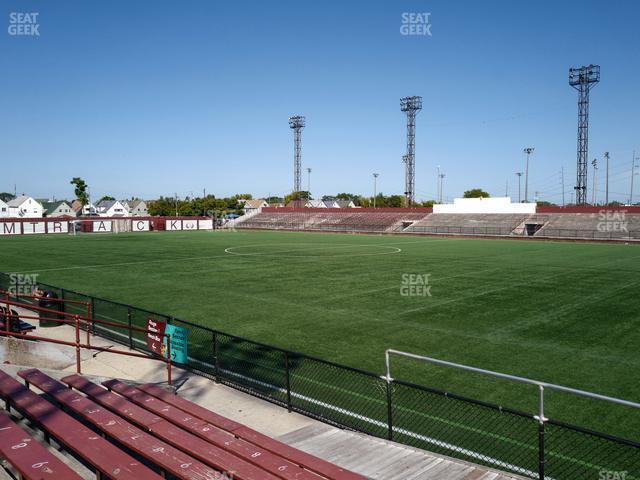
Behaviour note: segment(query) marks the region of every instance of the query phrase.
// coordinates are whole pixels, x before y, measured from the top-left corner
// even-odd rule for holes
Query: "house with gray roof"
[[[122,202],[115,200],[103,200],[96,205],[97,212],[100,217],[121,217],[128,216],[129,212],[126,206]]]
[[[136,217],[145,217],[149,215],[147,205],[144,200],[134,199],[136,200],[131,200],[121,202],[128,210],[129,216]]]
[[[42,202],[44,216],[52,218],[61,217],[71,217],[75,215],[75,211],[74,211],[69,203],[65,201],[54,201],[48,202]]]
[[[9,217],[20,218],[41,218],[43,215],[43,208],[41,204],[33,198],[25,195],[22,195],[7,202],[9,210]]]

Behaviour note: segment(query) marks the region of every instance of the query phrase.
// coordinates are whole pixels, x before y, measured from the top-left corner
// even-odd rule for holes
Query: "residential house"
[[[355,203],[351,200],[350,199],[348,200],[336,200],[337,205],[338,203],[339,208],[356,208],[356,207]]]
[[[324,205],[325,203],[326,208],[340,208],[340,207],[337,202],[337,201],[330,199],[326,200],[323,200]]]
[[[114,200],[104,200],[100,202],[96,206],[98,215],[102,217],[123,217],[129,215],[128,209],[120,201]]]
[[[53,218],[58,217],[71,217],[76,215],[70,204],[65,201],[53,201],[51,202],[42,202],[44,216]]]
[[[43,215],[43,206],[33,198],[25,195],[22,195],[6,203],[9,208],[9,217],[22,218],[41,218]]]
[[[261,199],[254,200],[245,200],[243,208],[245,215],[269,206],[265,200]]]
[[[0,218],[7,217],[9,216],[9,208],[7,204],[3,201],[0,198]]]
[[[303,205],[307,208],[328,208],[322,200],[309,200]]]
[[[134,200],[125,201],[121,202],[128,210],[130,216],[135,217],[144,217],[149,216],[146,202],[143,200],[136,199]]]
[[[74,200],[71,205],[72,210],[74,211],[76,216],[97,216],[97,209],[94,204],[90,202],[83,207],[79,200]]]

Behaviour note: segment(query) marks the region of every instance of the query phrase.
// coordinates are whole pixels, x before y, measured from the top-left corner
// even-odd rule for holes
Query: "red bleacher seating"
[[[67,387],[63,384],[36,369],[21,370],[18,375],[26,381],[49,395],[63,406],[91,424],[103,434],[136,453],[143,458],[159,467],[164,474],[169,473],[181,479],[194,480],[218,479],[222,478],[220,472],[215,470],[148,433],[141,430],[119,416],[101,407],[94,402]]]
[[[125,397],[131,396],[135,399],[134,403],[99,386],[78,375],[71,375],[62,380],[69,385],[86,394],[102,405],[107,406],[117,412],[126,409],[133,422],[155,434],[170,438],[175,436],[180,427],[191,435],[196,435],[201,443],[204,440],[245,460],[285,480],[320,480],[320,477],[259,447],[235,438],[232,434],[213,426],[159,400],[121,382],[116,387],[119,393],[129,393]],[[169,427],[163,419],[167,420],[173,424]],[[204,448],[203,455],[211,448]],[[139,414],[136,409],[141,410]]]
[[[152,396],[178,408],[188,414],[201,419],[217,427],[230,432],[241,439],[263,448],[307,469],[334,480],[366,480],[363,476],[345,469],[271,438],[257,431],[219,415],[186,399],[170,393],[163,389],[153,384],[140,385],[139,389]]]
[[[76,473],[61,460],[41,445],[21,428],[5,412],[0,412],[0,456],[6,460],[24,480],[83,480]]]
[[[137,388],[117,380],[104,382],[105,388],[77,375],[71,375],[59,381],[36,369],[18,371],[18,376],[24,379],[26,386],[0,370],[0,397],[4,399],[8,409],[13,407],[44,433],[46,438],[54,438],[64,454],[79,458],[86,466],[95,470],[98,480],[104,477],[116,480],[141,480],[162,478],[153,469],[165,476],[190,480],[222,480],[230,478],[237,480],[366,480],[364,477],[282,443],[151,384]],[[0,455],[26,480],[77,480],[81,477],[24,431],[7,414],[0,414]],[[57,404],[52,403],[31,390],[30,385],[43,392]]]
[[[161,476],[94,432],[35,393],[4,372],[0,371],[0,395],[8,405],[12,406],[50,436],[54,437],[68,450],[81,458],[90,465],[99,473],[115,480],[161,480]]]

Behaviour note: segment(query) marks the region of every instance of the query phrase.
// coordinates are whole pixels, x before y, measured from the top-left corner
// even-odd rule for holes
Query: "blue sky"
[[[602,81],[591,93],[590,159],[611,151],[611,198],[627,199],[633,149],[640,155],[639,120],[640,36],[637,25],[639,2],[416,1],[269,2],[229,1],[1,1],[0,8],[5,28],[0,36],[0,166],[0,191],[21,191],[37,197],[73,197],[69,179],[79,175],[89,182],[93,199],[108,193],[117,197],[201,194],[203,188],[219,197],[247,191],[257,196],[288,193],[292,186],[293,143],[287,120],[293,113],[307,116],[307,127],[303,132],[303,167],[312,167],[311,190],[314,195],[348,192],[372,194],[372,172],[380,172],[379,191],[390,194],[404,191],[402,158],[405,148],[405,119],[398,106],[401,95],[421,95],[425,105],[416,122],[416,188],[418,199],[435,198],[437,164],[445,172],[444,195],[451,198],[472,187],[482,187],[495,195],[504,194],[507,180],[511,196],[518,196],[515,172],[524,170],[523,146],[535,146],[530,169],[530,192],[540,191],[540,199],[561,201],[560,169],[564,165],[567,203],[575,181],[577,94],[567,84],[568,67],[593,63],[602,65]],[[38,12],[40,37],[8,35],[10,12]],[[404,36],[400,34],[402,12],[430,12],[431,36]]]

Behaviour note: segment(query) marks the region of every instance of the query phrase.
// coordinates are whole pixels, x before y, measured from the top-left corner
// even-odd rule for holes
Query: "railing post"
[[[289,354],[286,350],[284,353],[285,367],[286,388],[287,396],[287,406],[288,412],[292,412],[291,405],[292,407],[291,400],[291,392],[290,371]]]
[[[76,365],[77,373],[81,375],[81,366],[80,343],[79,320],[79,315],[75,315],[75,330],[76,336],[75,334],[76,350]]]
[[[545,480],[545,425],[546,419],[544,415],[544,388],[541,384],[539,387],[539,411],[538,420],[539,424],[538,431],[539,464],[538,471],[538,476],[539,480]]]
[[[168,385],[171,386],[172,384],[172,370],[171,349],[171,336],[167,334],[166,338],[167,344],[167,359],[168,381]]]
[[[387,411],[387,417],[388,431],[387,436],[388,440],[393,441],[393,409],[392,400],[393,402],[392,393],[392,380],[390,376],[386,377],[386,389]]]
[[[132,315],[131,308],[127,306],[127,314],[128,332],[129,348],[133,350],[133,345],[132,324]]]

